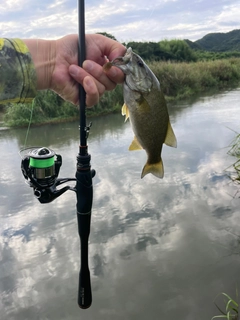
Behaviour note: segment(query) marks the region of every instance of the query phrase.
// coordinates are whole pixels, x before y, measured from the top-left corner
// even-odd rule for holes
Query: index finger
[[[106,62],[105,57],[106,57],[110,60],[112,60],[117,57],[119,56],[123,56],[124,55],[126,51],[126,47],[119,42],[111,39],[105,36],[98,34],[93,34],[91,35],[86,35],[86,38],[88,42],[88,46],[86,47],[90,48],[87,55],[89,60],[93,60],[98,63],[102,65]]]

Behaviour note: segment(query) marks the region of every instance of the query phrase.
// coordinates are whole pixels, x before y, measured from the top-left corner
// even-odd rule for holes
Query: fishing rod
[[[75,191],[77,199],[76,208],[77,214],[78,230],[80,241],[80,263],[78,295],[78,304],[80,308],[85,309],[89,308],[92,302],[92,298],[90,274],[88,262],[88,244],[90,232],[92,203],[93,195],[92,179],[95,175],[95,170],[91,170],[90,161],[92,157],[88,153],[87,139],[91,125],[86,126],[86,116],[85,112],[86,106],[85,102],[86,98],[86,94],[83,86],[79,85],[79,92],[80,116],[79,120],[80,136],[80,141],[77,159],[75,178],[57,178],[62,164],[62,157],[49,148],[45,147],[31,147],[20,150],[20,154],[22,158],[21,167],[22,173],[28,184],[33,190],[34,195],[36,196],[40,203],[50,203],[68,190]],[[85,15],[84,0],[78,0],[79,39],[78,44],[78,63],[81,68],[86,55],[85,44]],[[76,181],[75,187],[66,186],[61,189],[57,189],[58,186],[69,181]]]
[[[88,264],[88,242],[90,231],[92,200],[93,196],[92,179],[95,174],[95,170],[91,170],[91,166],[90,163],[91,157],[88,153],[87,138],[91,125],[86,126],[86,118],[85,109],[86,93],[83,86],[79,85],[80,118],[80,140],[79,153],[77,157],[77,168],[76,177],[77,181],[76,185],[77,203],[77,212],[78,226],[81,249],[81,267],[79,275],[79,282],[78,303],[81,308],[87,308],[91,305],[92,299],[90,275]],[[79,66],[81,67],[86,57],[85,42],[85,9],[84,0],[78,0],[78,10],[79,28],[78,32],[79,36]]]

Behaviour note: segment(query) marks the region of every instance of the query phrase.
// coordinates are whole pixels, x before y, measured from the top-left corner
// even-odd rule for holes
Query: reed
[[[227,88],[227,87],[239,85],[240,79],[240,58],[233,58],[231,59],[227,59],[211,61],[202,61],[186,63],[187,62],[180,63],[162,62],[150,62],[149,65],[160,81],[164,93],[167,100],[177,100],[189,97],[200,93],[204,93],[209,90],[214,88],[219,89]]]
[[[228,154],[229,155],[235,158],[235,160],[233,164],[229,167],[226,170],[226,171],[233,182],[234,182],[238,185],[240,182],[240,134],[235,131],[234,131],[236,135],[232,142],[230,144]],[[238,189],[236,194],[240,193],[239,192]]]
[[[236,298],[235,300],[231,298],[228,294],[224,293],[221,293],[221,295],[225,298],[224,302],[225,310],[223,310],[214,302],[221,315],[214,316],[211,320],[219,318],[230,320],[238,320],[238,311],[239,305],[237,301],[238,301],[238,293],[236,290]],[[217,298],[219,296],[218,294]]]

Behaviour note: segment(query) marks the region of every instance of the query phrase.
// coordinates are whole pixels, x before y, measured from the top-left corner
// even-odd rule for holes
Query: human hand
[[[102,67],[107,61],[106,56],[110,61],[119,56],[124,55],[126,48],[118,42],[99,34],[86,35],[86,59],[83,64],[83,68],[78,67],[78,35],[72,34],[56,40],[28,39],[23,40],[27,46],[31,54],[37,75],[37,90],[51,89],[56,92],[64,99],[77,105],[79,102],[79,83],[83,86],[86,92],[86,106],[92,106],[97,103],[101,95],[107,90],[111,90],[115,88],[116,84],[124,81],[124,75],[120,69],[113,67],[107,72],[103,71]]]
[[[81,69],[77,64],[78,62],[78,35],[68,35],[56,41],[56,57],[54,69],[53,68],[51,79],[50,88],[56,92],[66,100],[70,101],[74,104],[78,104],[79,94],[79,83],[84,87],[86,94],[86,106],[92,106],[97,103],[100,97],[105,91],[114,89],[117,83],[123,82],[124,78],[122,71],[117,68],[111,68],[108,72],[104,73],[102,67],[107,61],[106,56],[110,60],[112,60],[118,56],[124,55],[126,48],[121,44],[111,39],[98,34],[94,34],[90,35],[86,35],[86,58]]]

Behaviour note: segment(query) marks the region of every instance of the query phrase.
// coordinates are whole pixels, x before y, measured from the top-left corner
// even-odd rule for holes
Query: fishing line
[[[26,148],[26,145],[29,134],[30,128],[32,121],[33,112],[34,106],[34,104],[35,98],[32,102],[30,117],[27,130],[24,143],[24,148]]]
[[[33,99],[31,109],[30,117],[27,130],[24,143],[24,148],[26,148],[26,145],[29,134],[30,128],[32,121],[33,112],[35,99]],[[38,38],[37,40],[37,61],[38,59]]]

